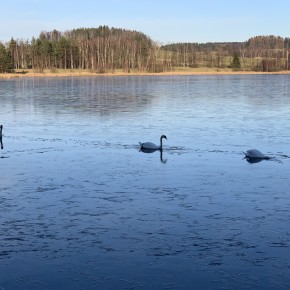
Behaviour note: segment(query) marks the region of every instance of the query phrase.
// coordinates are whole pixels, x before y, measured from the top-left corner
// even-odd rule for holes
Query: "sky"
[[[226,42],[245,41],[254,36],[263,35],[274,35],[284,37],[290,37],[290,0],[278,0],[274,1],[266,0],[163,0],[9,0],[0,0],[1,13],[0,22],[0,42],[8,42],[11,38],[29,40],[33,37],[38,37],[41,31],[51,31],[55,29],[61,32],[78,28],[89,28],[103,25],[142,32],[158,43],[165,44],[180,42],[196,42],[200,43],[213,42]]]

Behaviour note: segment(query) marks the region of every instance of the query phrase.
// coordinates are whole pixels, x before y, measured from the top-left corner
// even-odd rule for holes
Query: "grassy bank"
[[[290,74],[290,71],[266,72],[242,71],[233,70],[229,68],[225,69],[209,68],[190,68],[178,67],[169,72],[151,73],[137,71],[125,72],[121,70],[115,70],[114,72],[102,73],[98,73],[94,71],[90,70],[72,69],[59,69],[37,70],[17,70],[13,73],[1,73],[0,78],[8,79],[12,78],[35,77],[71,77],[76,76],[80,77],[85,76],[115,76],[144,75],[219,75],[242,74]]]

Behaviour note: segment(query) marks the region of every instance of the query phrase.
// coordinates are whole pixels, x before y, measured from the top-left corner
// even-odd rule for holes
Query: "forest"
[[[143,72],[162,72],[171,71],[181,68],[202,68],[229,69],[245,71],[257,71],[270,72],[290,69],[289,58],[290,39],[272,35],[264,36],[255,36],[243,42],[197,43],[174,43],[163,45],[153,40],[148,36],[141,32],[105,26],[100,26],[96,28],[81,28],[62,32],[55,30],[48,32],[42,31],[38,37],[27,40],[11,38],[7,43],[0,42],[0,72],[8,73],[17,70],[23,70],[32,69],[39,72],[49,68],[52,72],[57,69],[86,69],[98,73],[114,73],[117,69],[129,73],[134,71]]]

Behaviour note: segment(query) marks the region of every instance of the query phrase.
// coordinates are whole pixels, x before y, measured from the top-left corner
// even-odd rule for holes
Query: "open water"
[[[201,290],[224,289],[280,289],[290,289],[290,110],[290,75],[248,75],[244,76],[149,76],[135,77],[31,78],[0,80],[0,122],[3,126],[2,148],[0,157],[0,289],[154,289],[196,289]],[[167,136],[163,150],[147,154],[139,151],[139,142],[151,141],[157,144],[162,133]],[[271,158],[257,163],[249,163],[242,153],[251,148],[258,149]]]

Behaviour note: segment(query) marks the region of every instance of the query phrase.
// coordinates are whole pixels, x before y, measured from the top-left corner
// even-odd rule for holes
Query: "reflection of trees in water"
[[[64,113],[69,114],[78,113],[95,114],[103,116],[127,112],[142,112],[146,106],[148,106],[155,97],[152,87],[152,78],[148,77],[147,78],[134,76],[125,77],[121,76],[116,77],[108,76],[110,77],[104,76],[100,77],[61,78],[39,78],[16,81],[14,86],[15,96],[15,110],[27,107],[31,110],[48,113],[60,114]]]
[[[169,98],[183,95],[182,101],[187,100],[187,107],[193,106],[196,111],[199,107],[203,111],[201,106],[196,106],[197,101],[208,109],[208,105],[216,101],[215,108],[219,106],[223,109],[227,108],[224,103],[236,105],[237,103],[247,104],[263,113],[273,109],[277,110],[289,103],[289,95],[288,86],[283,76],[272,76],[232,76],[225,78],[218,77],[210,78],[199,77],[199,82],[192,76],[109,76],[83,77],[45,78],[19,79],[1,84],[1,90],[12,93],[4,94],[1,105],[9,104],[15,110],[22,111],[26,110],[53,115],[64,114],[92,114],[98,116],[109,116],[113,114],[122,114],[128,112],[142,112],[158,97],[165,96]],[[271,87],[265,85],[265,79],[270,77]],[[244,107],[241,105],[239,114],[244,114]],[[217,94],[217,90],[221,90],[223,94]],[[173,100],[178,102],[178,97]]]
[[[245,104],[249,105],[255,109],[259,109],[259,111],[266,111],[275,109],[279,109],[289,103],[289,96],[290,98],[289,89],[289,85],[287,81],[282,75],[275,75],[261,76],[258,75],[256,76],[240,78],[239,80],[235,80],[236,89],[240,91],[240,95]],[[264,85],[270,82],[271,86]]]

